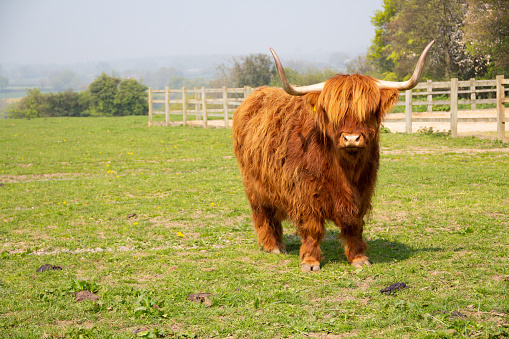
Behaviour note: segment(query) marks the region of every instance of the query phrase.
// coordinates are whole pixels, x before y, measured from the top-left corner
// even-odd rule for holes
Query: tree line
[[[13,118],[59,117],[66,116],[72,117],[79,116],[114,116],[137,115],[144,115],[148,113],[148,100],[147,87],[134,79],[123,79],[103,73],[91,83],[86,91],[80,92],[74,92],[70,90],[54,93],[41,93],[39,88],[31,89],[27,90],[27,95],[18,102],[7,107],[8,117]]]
[[[464,80],[471,78],[493,78],[499,74],[509,75],[509,0],[383,0],[383,9],[376,12],[371,21],[376,29],[375,36],[365,58],[368,70],[381,76],[386,80],[402,80],[410,75],[417,59],[428,42],[435,39],[435,43],[428,56],[429,65],[424,72],[424,77],[440,80],[447,80],[454,77]]]
[[[454,77],[464,81],[471,78],[484,79],[491,79],[500,74],[509,76],[509,0],[383,0],[383,7],[370,18],[375,28],[375,35],[366,54],[356,57],[347,64],[346,72],[350,74],[355,73],[368,74],[380,79],[395,81],[407,80],[413,72],[417,60],[424,48],[430,41],[436,40],[428,56],[422,79],[447,80]],[[210,83],[215,86],[241,87],[246,86],[258,87],[263,85],[280,86],[273,60],[268,54],[252,54],[244,57],[233,58],[232,67],[228,68],[223,64],[217,67],[218,78]],[[307,85],[324,81],[336,73],[330,69],[309,69],[304,73],[288,68],[284,68],[290,82],[297,85]]]
[[[509,0],[383,0],[382,9],[375,12],[371,19],[375,29],[375,35],[365,55],[355,57],[347,66],[346,72],[368,74],[380,79],[398,81],[408,79],[413,71],[417,59],[424,48],[432,39],[435,43],[428,56],[427,66],[424,70],[423,79],[448,80],[453,77],[465,80],[472,78],[491,79],[500,73],[509,77]],[[86,91],[77,93],[70,90],[64,92],[44,94],[37,89],[29,90],[26,97],[9,109],[9,117],[72,116],[113,116],[146,114],[148,110],[146,86],[133,79],[123,79],[103,73],[91,83]],[[210,81],[202,79],[184,79],[172,68],[161,68],[147,79],[161,87],[179,88],[183,86],[238,87],[281,86],[273,59],[269,54],[252,54],[233,58],[228,66],[224,64],[217,66],[215,79]],[[336,71],[329,68],[310,68],[302,72],[289,68],[285,68],[289,81],[296,85],[307,85],[324,81],[335,75]],[[64,71],[55,78],[55,88],[60,86],[57,80],[67,84],[76,80],[72,73]],[[5,79],[0,79],[0,88],[7,85]]]
[[[224,63],[217,67],[217,73],[218,77],[210,83],[210,87],[220,87],[224,86],[238,88],[246,86],[254,87],[258,87],[266,85],[280,87],[281,85],[273,58],[267,54],[259,53],[238,57],[232,59],[232,67],[228,68]],[[306,85],[324,81],[335,75],[337,72],[329,68],[308,68],[307,70],[299,72],[296,70],[286,67],[285,72],[290,82],[296,85]]]
[[[347,65],[346,72],[368,74],[380,79],[398,81],[407,79],[411,76],[417,60],[423,49],[430,41],[435,40],[435,44],[428,55],[428,61],[422,79],[447,80],[454,77],[464,81],[471,78],[484,79],[492,79],[501,74],[509,77],[509,0],[383,0],[383,7],[370,18],[375,28],[375,35],[366,54],[355,58]],[[290,69],[285,69],[290,81],[298,85],[305,85],[330,78],[331,70],[308,72],[306,76]],[[248,72],[256,62],[249,62],[249,58],[234,60],[229,75],[232,83],[242,86],[249,85],[244,79],[250,79],[242,72]],[[262,67],[265,78],[264,84],[269,85],[277,84],[275,69],[264,63],[259,63]],[[223,69],[219,69],[223,79],[228,79]],[[238,67],[244,63],[250,67]],[[265,60],[273,63],[267,55]],[[263,57],[251,55],[259,60]],[[251,83],[259,85],[260,81]]]

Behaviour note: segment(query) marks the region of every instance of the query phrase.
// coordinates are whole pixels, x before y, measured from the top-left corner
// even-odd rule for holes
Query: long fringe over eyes
[[[364,75],[355,74],[353,75],[337,75],[327,81],[322,92],[320,93],[317,104],[322,110],[326,112],[328,121],[337,126],[347,113],[355,117],[360,121],[365,121],[367,114],[376,112],[381,104],[381,91],[378,87],[375,79]]]

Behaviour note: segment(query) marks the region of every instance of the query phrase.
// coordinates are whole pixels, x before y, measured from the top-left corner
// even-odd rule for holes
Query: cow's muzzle
[[[342,133],[340,139],[339,145],[341,148],[354,149],[364,148],[366,146],[365,139],[363,135],[359,133]]]

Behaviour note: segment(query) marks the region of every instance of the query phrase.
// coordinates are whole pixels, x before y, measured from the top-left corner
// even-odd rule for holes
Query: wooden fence
[[[167,87],[163,90],[154,90],[150,87],[148,91],[149,101],[149,126],[158,125],[170,126],[181,125],[194,125],[206,127],[228,127],[232,124],[230,122],[234,111],[253,90],[253,88],[247,86],[243,88],[232,88],[208,89],[204,87],[192,89],[188,89],[184,87],[181,89],[170,89]],[[158,122],[154,120],[154,115],[164,115],[165,119]],[[176,115],[182,118],[180,121],[170,121],[170,115]],[[189,120],[189,116],[194,116],[194,121]],[[222,125],[217,123],[218,118],[222,121]],[[215,123],[209,123],[211,117]],[[154,104],[159,104],[159,107],[155,107]]]
[[[478,80],[460,81],[453,79],[449,82],[434,82],[430,81],[420,83],[413,89],[401,93],[401,100],[395,106],[405,106],[404,114],[388,114],[383,122],[405,122],[405,129],[407,133],[412,133],[412,122],[449,122],[450,126],[451,136],[457,137],[458,122],[497,122],[497,139],[504,140],[505,132],[506,113],[505,105],[509,100],[506,94],[509,90],[509,79],[504,79],[504,75],[498,75],[495,80]],[[236,107],[253,91],[251,87],[210,89],[203,88],[188,89],[184,88],[176,90],[167,88],[163,90],[154,90],[149,87],[149,126],[156,125],[172,126],[177,125],[191,125],[207,127],[231,127],[231,118]],[[458,109],[475,111],[489,104],[496,107],[496,117],[458,117]],[[422,117],[415,110],[426,111],[430,113],[447,110],[447,117],[434,117],[432,113]],[[154,121],[155,115],[164,115],[164,121]],[[170,115],[178,116],[179,121],[171,121]],[[194,120],[189,120],[190,116],[194,116]]]

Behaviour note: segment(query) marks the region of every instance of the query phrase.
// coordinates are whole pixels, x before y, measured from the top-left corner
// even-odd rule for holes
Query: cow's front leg
[[[312,219],[300,224],[299,229],[302,244],[300,248],[301,270],[305,272],[315,272],[320,270],[320,263],[321,257],[320,244],[322,240],[324,232],[324,220],[314,220]]]
[[[358,225],[352,225],[341,228],[341,236],[346,256],[351,265],[356,267],[371,266],[367,256],[365,255],[368,248],[367,244],[362,237],[364,222],[365,221],[361,220]]]

